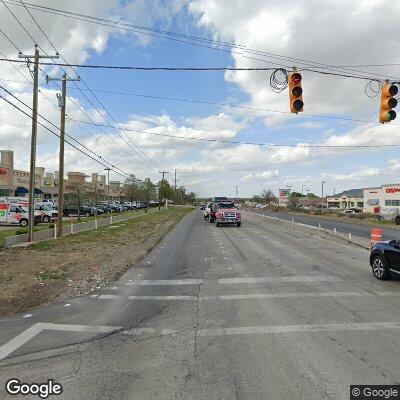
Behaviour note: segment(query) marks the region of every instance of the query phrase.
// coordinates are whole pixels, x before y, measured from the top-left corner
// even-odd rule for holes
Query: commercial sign
[[[279,206],[285,206],[289,205],[290,191],[290,189],[279,189]]]
[[[400,193],[400,187],[390,187],[385,189],[386,194],[393,194]]]

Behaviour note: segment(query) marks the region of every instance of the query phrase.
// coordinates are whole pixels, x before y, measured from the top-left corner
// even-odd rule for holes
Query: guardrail
[[[116,223],[130,220],[144,214],[143,212],[134,215],[118,214],[112,214],[108,217],[100,218],[85,222],[74,223],[72,222],[63,226],[63,236],[65,236],[112,225]],[[38,231],[34,231],[34,242],[56,239],[57,233],[57,227],[55,224],[55,228]],[[28,241],[28,233],[17,235],[4,238],[4,246],[5,248],[24,243]],[[158,212],[158,210],[154,210],[153,212]]]

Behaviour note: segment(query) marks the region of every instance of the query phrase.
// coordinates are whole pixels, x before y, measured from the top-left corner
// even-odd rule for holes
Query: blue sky
[[[396,42],[381,45],[386,33],[375,30],[378,25],[400,16],[400,7],[384,1],[392,12],[381,14],[382,2],[365,0],[362,7],[358,4],[339,4],[327,1],[325,13],[315,7],[314,1],[255,1],[247,9],[241,1],[192,0],[148,1],[87,0],[84,5],[77,0],[68,2],[40,0],[34,3],[105,18],[120,18],[133,23],[204,38],[222,40],[258,50],[336,65],[350,65],[400,62]],[[318,194],[323,179],[329,192],[396,181],[400,165],[397,148],[349,149],[231,145],[182,140],[131,132],[122,133],[126,140],[133,140],[158,166],[151,169],[144,160],[134,163],[132,151],[115,130],[68,122],[68,132],[98,154],[129,173],[134,173],[141,178],[159,179],[158,169],[178,170],[179,183],[202,196],[232,194],[237,184],[241,195],[248,196],[259,193],[265,188],[277,189],[289,185],[300,192],[303,185]],[[386,125],[247,110],[214,105],[94,92],[116,120],[125,128],[162,134],[274,144],[371,145],[399,144],[399,130],[394,123]],[[145,66],[221,66],[242,67],[275,66],[276,58],[263,56],[263,62],[237,54],[238,48],[231,53],[111,29],[62,17],[53,17],[36,10],[31,10],[62,55],[70,62],[93,64]],[[287,90],[277,95],[270,89],[268,72],[154,72],[80,69],[79,73],[91,89],[207,101],[287,112],[289,108]],[[376,121],[379,106],[377,97],[372,99],[363,94],[366,81],[321,75],[305,71],[303,75],[305,113]],[[0,111],[0,136],[2,147],[15,150],[17,167],[27,169],[29,164],[28,151],[30,120],[2,104]],[[39,133],[38,163],[50,171],[57,170],[57,139],[41,129]],[[5,8],[0,8],[0,21],[5,31],[24,51],[32,53],[32,43]],[[68,149],[66,156],[66,171],[102,172],[103,168],[72,149]],[[43,48],[50,52],[51,48],[22,7],[9,6]],[[107,123],[70,82],[69,94],[98,123]],[[370,75],[397,76],[399,67],[377,68],[364,66],[351,69],[365,71]],[[58,110],[45,99],[40,98],[40,111],[58,125]],[[29,85],[3,84],[30,104],[31,90]],[[21,80],[21,76],[8,64],[1,63],[0,72],[9,79]],[[0,34],[0,50],[12,58],[16,56],[15,50]],[[73,119],[88,120],[70,101],[67,114]],[[42,75],[41,91],[55,102],[55,86],[45,85]],[[104,112],[89,92],[84,91],[100,111]],[[46,72],[60,74],[60,70],[47,68]],[[112,179],[124,179],[112,173]],[[280,60],[282,67],[290,61]],[[104,114],[108,123],[115,122]],[[362,23],[362,30],[357,28],[357,22]],[[291,12],[282,14],[282,7]]]

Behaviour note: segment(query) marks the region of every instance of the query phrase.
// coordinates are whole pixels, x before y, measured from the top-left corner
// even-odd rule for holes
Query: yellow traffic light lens
[[[392,98],[389,99],[387,103],[388,107],[391,108],[395,108],[397,105],[398,104],[397,99],[392,97]]]
[[[292,93],[295,98],[297,98],[301,96],[303,92],[302,88],[300,86],[296,86],[292,89]]]

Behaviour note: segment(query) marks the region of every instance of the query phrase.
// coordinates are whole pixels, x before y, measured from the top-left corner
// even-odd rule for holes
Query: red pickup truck
[[[219,202],[215,204],[215,221],[217,228],[222,224],[235,224],[240,228],[242,220],[241,218],[241,214],[233,202],[227,201],[229,202]]]

